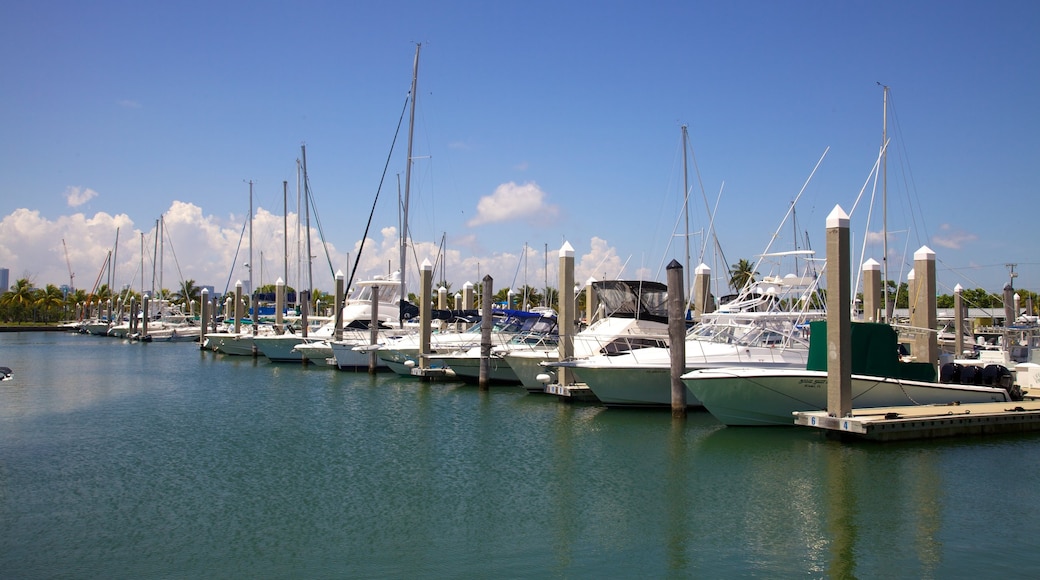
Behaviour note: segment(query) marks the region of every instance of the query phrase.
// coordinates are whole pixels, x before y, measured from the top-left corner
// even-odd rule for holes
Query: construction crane
[[[69,273],[70,282],[69,287],[70,292],[74,290],[74,274],[72,270],[71,265],[69,258],[66,244],[64,239],[62,239],[63,246],[68,269]]]

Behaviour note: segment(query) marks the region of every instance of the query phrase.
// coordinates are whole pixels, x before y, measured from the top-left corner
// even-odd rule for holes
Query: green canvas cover
[[[852,374],[859,374],[931,382],[936,382],[936,373],[935,366],[926,362],[902,362],[899,358],[897,332],[889,324],[853,322],[851,330],[852,362]],[[810,323],[810,347],[806,370],[827,371],[827,321],[815,321]]]

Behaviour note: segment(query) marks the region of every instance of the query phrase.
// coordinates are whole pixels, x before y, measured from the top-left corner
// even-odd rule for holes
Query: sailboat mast
[[[289,281],[288,272],[288,238],[287,203],[287,180],[283,180],[283,265],[284,273],[283,282],[287,285]],[[282,297],[283,310],[285,303],[285,296]],[[283,285],[281,293],[284,294],[285,290]]]
[[[308,276],[309,301],[313,299],[314,290],[313,283],[312,260],[309,207],[309,188],[307,174],[306,152],[305,145],[301,145],[303,180],[303,196],[306,228],[305,229]]]
[[[300,231],[301,222],[300,215],[302,192],[301,182],[302,168],[299,158],[296,162],[297,172],[297,209],[296,232],[296,257],[297,271],[295,299],[294,305],[300,306],[300,293],[302,289],[302,263]]]
[[[249,260],[247,265],[249,285],[249,291],[251,295],[254,293],[252,272],[253,274],[253,249],[254,245],[253,238],[253,181],[249,179]],[[252,304],[252,300],[250,300],[250,304]]]
[[[417,93],[417,81],[421,43],[417,43],[413,66],[413,78],[410,93],[411,93],[410,114],[407,149],[405,179],[404,200],[402,212],[402,228],[400,240],[400,255],[399,259],[400,267],[400,285],[402,302],[407,299],[406,272],[406,252],[408,233],[408,215],[410,200],[410,190],[414,127]],[[403,327],[403,317],[399,315],[399,322]],[[401,306],[403,313],[403,302]]]
[[[690,248],[689,238],[690,234],[689,219],[689,207],[688,200],[689,192],[687,159],[688,145],[688,130],[687,125],[683,124],[681,128],[682,132],[684,187],[683,204],[685,220],[685,257],[686,287],[688,291],[692,291],[691,279]]]
[[[883,88],[883,129],[882,152],[883,218],[883,276],[884,282],[883,303],[885,319],[887,322],[889,309],[888,304],[888,283],[889,279],[888,268],[887,217],[887,145],[888,141],[887,134],[887,106],[888,100],[889,88],[886,84]]]

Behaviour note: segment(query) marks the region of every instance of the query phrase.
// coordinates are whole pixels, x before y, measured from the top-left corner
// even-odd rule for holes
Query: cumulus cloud
[[[486,224],[532,218],[536,216],[546,216],[555,217],[558,213],[558,207],[545,202],[546,195],[535,182],[531,182],[519,185],[514,182],[508,182],[498,186],[491,195],[482,197],[477,204],[477,216],[467,222],[468,226],[473,227]]]
[[[932,243],[943,248],[954,249],[961,249],[965,243],[977,240],[977,235],[957,229],[949,224],[942,224],[940,227],[940,234],[937,234],[932,237]]]
[[[68,186],[64,194],[68,207],[77,207],[96,197],[99,193],[89,188],[84,188]]]

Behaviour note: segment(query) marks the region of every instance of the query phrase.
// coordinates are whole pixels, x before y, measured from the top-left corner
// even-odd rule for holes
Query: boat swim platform
[[[1030,432],[1040,431],[1040,399],[1028,399],[1021,401],[936,405],[904,406],[854,409],[849,417],[838,418],[829,416],[826,411],[794,412],[794,424],[822,430],[828,435],[842,438],[878,441],[891,441]]]
[[[419,378],[423,380],[452,380],[456,378],[454,371],[445,367],[438,367],[434,368],[426,367],[412,367],[409,372],[411,376]]]
[[[544,393],[557,396],[564,400],[576,402],[599,402],[596,396],[587,385],[578,383],[569,385],[549,384],[545,385]]]

